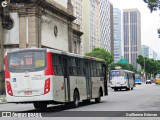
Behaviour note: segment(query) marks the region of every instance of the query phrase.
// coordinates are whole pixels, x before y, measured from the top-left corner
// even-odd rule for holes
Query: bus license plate
[[[32,91],[25,91],[24,94],[27,95],[31,95],[32,93]]]

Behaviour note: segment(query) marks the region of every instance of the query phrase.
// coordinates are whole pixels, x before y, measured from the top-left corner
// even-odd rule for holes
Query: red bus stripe
[[[53,65],[52,60],[52,54],[53,53],[49,52],[46,54],[47,62],[47,67],[45,71],[45,75],[54,75]]]
[[[5,64],[5,78],[10,78],[10,72],[8,70],[8,56],[5,56],[4,60]]]

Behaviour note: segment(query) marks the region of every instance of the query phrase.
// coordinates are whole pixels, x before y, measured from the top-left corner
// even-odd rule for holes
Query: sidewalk
[[[0,95],[0,104],[5,104],[6,102],[6,96],[4,95]]]

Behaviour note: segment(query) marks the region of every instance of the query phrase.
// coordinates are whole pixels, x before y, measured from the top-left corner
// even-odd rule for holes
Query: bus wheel
[[[74,98],[73,107],[76,108],[79,106],[79,95],[76,89],[74,92],[74,97],[73,95]]]
[[[114,91],[118,91],[118,89],[116,88],[114,88]]]
[[[127,88],[125,89],[129,91],[130,89],[131,88]]]
[[[35,108],[35,109],[39,110],[43,110],[47,108],[47,103],[45,102],[37,102],[33,103],[33,104]]]
[[[98,103],[102,102],[101,101],[101,93],[99,91],[99,95],[98,98],[95,98],[95,102]]]
[[[133,88],[130,89],[133,90]]]

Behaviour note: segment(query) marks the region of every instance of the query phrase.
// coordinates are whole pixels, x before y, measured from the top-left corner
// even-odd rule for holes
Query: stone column
[[[38,47],[38,16],[37,18],[36,14],[30,14],[28,17],[28,45],[29,49],[31,47]]]
[[[80,41],[78,39],[77,46],[77,53],[80,54]]]
[[[72,40],[73,42],[72,38],[73,39],[72,26],[70,22],[68,25],[68,50],[69,52],[73,52],[73,43]]]
[[[2,24],[0,24],[0,71],[2,71],[4,67],[3,59],[4,57],[4,29],[2,28]],[[0,17],[0,23],[2,23],[2,19]]]
[[[0,17],[0,95],[5,94],[4,90],[5,92],[5,84],[4,79],[5,81],[4,76],[4,53],[5,55],[4,50],[4,30],[2,26],[2,20]]]
[[[27,39],[26,31],[27,33],[26,28],[26,16],[24,15],[19,15],[19,48],[26,48],[26,43],[27,45],[26,41],[27,42],[26,38]]]
[[[67,12],[71,15],[73,15],[73,6],[71,0],[68,0],[67,3]]]

